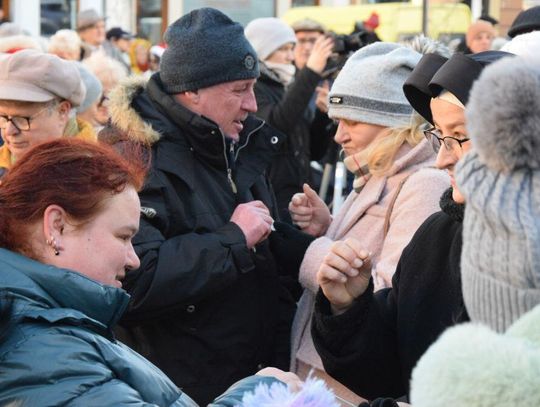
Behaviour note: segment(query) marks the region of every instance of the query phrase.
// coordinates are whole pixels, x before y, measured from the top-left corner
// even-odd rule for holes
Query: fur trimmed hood
[[[467,125],[471,139],[482,163],[494,171],[508,172],[519,169],[529,169],[536,170],[540,168],[540,59],[517,57],[515,58],[504,58],[486,68],[472,89],[466,111]]]
[[[112,90],[109,96],[109,110],[113,126],[121,132],[128,140],[139,142],[150,145],[158,141],[161,137],[160,133],[156,130],[148,123],[144,121],[131,105],[134,98],[145,89],[148,81],[146,78],[139,76],[131,76],[122,80],[119,85]]]
[[[476,324],[465,324],[449,329],[431,346],[418,363],[412,375],[411,394],[411,404],[416,407],[489,407],[505,406],[520,407],[540,406],[539,376],[540,364],[540,306],[539,305],[513,324],[504,335],[497,334],[484,326]]]

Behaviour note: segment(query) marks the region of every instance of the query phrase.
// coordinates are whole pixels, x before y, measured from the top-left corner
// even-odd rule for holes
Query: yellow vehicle
[[[319,6],[297,7],[289,9],[282,17],[284,21],[290,24],[298,20],[309,18],[317,21],[324,25],[327,29],[339,34],[348,34],[352,32],[355,22],[366,20],[374,11],[379,15],[380,25],[375,31],[383,41],[399,41],[407,39],[422,32],[422,5],[410,3],[377,3],[349,6]],[[431,3],[429,7],[428,18],[428,33],[429,37],[446,41],[464,35],[471,22],[471,11],[467,5],[460,3],[447,3],[435,4]]]

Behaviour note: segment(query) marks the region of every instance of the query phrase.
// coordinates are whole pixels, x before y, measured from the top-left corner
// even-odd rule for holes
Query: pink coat
[[[292,337],[291,371],[296,371],[297,359],[324,371],[320,358],[316,352],[311,336],[311,318],[315,295],[319,287],[316,281],[316,273],[334,241],[351,237],[361,240],[366,248],[372,255],[372,274],[376,290],[391,286],[391,281],[402,251],[417,229],[429,215],[439,210],[439,198],[449,186],[449,179],[446,173],[433,167],[435,155],[429,143],[425,140],[413,148],[404,144],[399,150],[389,175],[381,177],[371,177],[360,193],[351,192],[339,212],[333,220],[326,234],[312,242],[305,254],[300,270],[299,278],[304,289],[293,324]],[[399,189],[400,182],[408,177],[398,194],[391,212],[388,233],[384,238],[384,224],[390,203]]]

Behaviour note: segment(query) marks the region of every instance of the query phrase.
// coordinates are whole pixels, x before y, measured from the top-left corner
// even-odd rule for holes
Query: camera
[[[366,32],[362,31],[347,35],[333,35],[334,45],[333,52],[342,55],[347,55],[352,52],[356,51],[366,45],[367,45],[365,38]]]

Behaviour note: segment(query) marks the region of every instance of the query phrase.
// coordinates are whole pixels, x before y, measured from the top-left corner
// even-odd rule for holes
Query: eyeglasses
[[[317,38],[301,38],[296,40],[299,45],[304,45],[309,44],[314,45],[317,40]]]
[[[10,121],[19,131],[27,131],[31,129],[30,125],[33,120],[43,112],[51,107],[51,104],[47,104],[46,106],[31,116],[25,117],[27,116],[12,116],[0,115],[0,129],[6,129]]]
[[[443,143],[447,151],[456,151],[456,149],[459,145],[459,149],[462,149],[463,143],[467,142],[471,139],[467,138],[460,139],[453,137],[448,136],[442,137],[442,132],[434,127],[423,131],[426,138],[431,144],[435,152],[438,153]]]
[[[109,99],[107,96],[103,95],[102,96],[98,104],[98,107],[103,107],[107,106]]]

